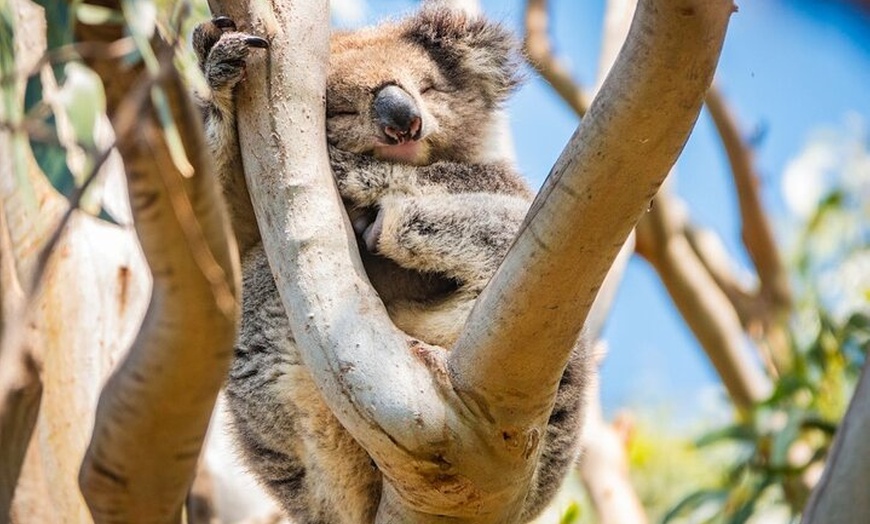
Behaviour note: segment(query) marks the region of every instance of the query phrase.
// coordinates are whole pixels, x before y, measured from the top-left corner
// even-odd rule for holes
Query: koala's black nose
[[[378,92],[373,103],[374,112],[378,123],[389,138],[400,144],[410,140],[416,140],[420,137],[422,126],[421,116],[415,100],[403,89],[395,85],[388,85]]]

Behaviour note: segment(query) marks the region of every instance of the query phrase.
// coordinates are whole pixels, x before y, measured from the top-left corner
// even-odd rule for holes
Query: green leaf
[[[44,8],[45,12],[46,24],[47,52],[67,45],[73,42],[74,36],[73,32],[74,28],[71,7],[67,1],[57,0],[36,0],[36,3]],[[63,69],[61,65],[54,65],[53,70],[59,84],[65,80]]]
[[[775,468],[779,468],[788,467],[788,451],[797,438],[800,430],[806,420],[806,416],[794,408],[787,413],[787,420],[786,424],[781,430],[774,433],[772,440],[772,445],[769,462]]]
[[[106,111],[106,100],[102,82],[98,75],[82,64],[71,62],[65,65],[66,79],[58,95],[59,100],[73,129],[76,143],[88,150],[96,150],[95,131],[98,121]]]
[[[76,186],[74,176],[67,164],[67,154],[65,148],[59,145],[59,140],[56,130],[56,118],[47,105],[43,107],[48,111],[48,115],[40,120],[44,129],[52,133],[48,142],[28,137],[31,150],[38,166],[54,188],[66,196],[70,196]],[[25,109],[30,112],[43,102],[43,87],[39,74],[29,77],[25,89]]]
[[[746,424],[739,424],[726,427],[706,434],[697,439],[695,442],[696,447],[702,447],[725,441],[754,442],[758,435],[753,426]]]
[[[751,488],[749,498],[737,509],[728,521],[729,524],[745,524],[753,515],[758,502],[763,494],[773,483],[773,476],[765,476]]]
[[[152,89],[152,99],[164,132],[164,138],[166,139],[172,161],[175,166],[183,176],[188,177],[194,175],[194,169],[188,159],[181,136],[174,119],[165,94],[160,88],[156,87]]]
[[[676,505],[663,517],[662,524],[667,524],[687,512],[696,510],[709,503],[715,503],[721,506],[727,500],[728,492],[720,489],[704,489],[692,493],[684,498]]]
[[[125,20],[123,14],[119,11],[92,4],[82,3],[77,6],[76,13],[77,19],[84,24],[91,25],[124,24]]]
[[[104,208],[100,206],[99,212],[96,216],[96,218],[109,223],[113,225],[120,226],[119,221],[113,216]]]
[[[561,516],[560,520],[560,524],[574,524],[579,522],[581,517],[581,509],[577,503],[571,503],[571,505],[566,509],[565,513]]]

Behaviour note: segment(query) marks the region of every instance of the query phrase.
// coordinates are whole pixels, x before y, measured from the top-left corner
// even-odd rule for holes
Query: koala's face
[[[329,142],[338,148],[357,153],[371,154],[382,159],[420,165],[442,160],[465,162],[478,159],[493,122],[494,113],[516,85],[517,53],[513,37],[499,26],[442,9],[426,9],[404,22],[333,35],[331,42],[330,70],[327,83],[327,133]]]

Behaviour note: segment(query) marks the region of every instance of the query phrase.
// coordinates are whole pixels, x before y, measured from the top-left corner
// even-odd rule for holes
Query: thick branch
[[[581,117],[585,114],[589,106],[589,100],[579,84],[574,81],[569,71],[558,61],[553,52],[548,30],[549,17],[547,0],[528,0],[526,6],[525,21],[526,33],[524,42],[525,50],[530,62],[544,79],[550,84],[564,101],[569,104],[573,111]]]
[[[63,206],[62,200],[50,188],[28,153],[27,136],[19,130],[0,129],[0,219],[0,521],[5,522],[9,515],[13,498],[39,411],[43,390],[40,374],[42,354],[35,345],[26,293],[21,282],[29,283],[36,264],[36,254],[51,235],[51,228]],[[4,14],[12,14],[12,18],[3,20],[4,27],[0,36],[5,60],[0,60],[0,122],[16,123],[21,121],[26,73],[37,63],[45,46],[45,22],[35,5],[13,0],[9,5],[4,5]]]
[[[417,499],[436,507],[444,498],[426,477],[439,472],[432,455],[417,454],[443,438],[447,407],[436,399],[442,398],[440,374],[427,367],[440,361],[439,351],[411,340],[393,325],[376,293],[370,287],[333,181],[326,152],[324,98],[329,29],[326,2],[295,1],[266,4],[212,1],[212,12],[226,14],[270,40],[269,57],[264,61],[249,61],[248,78],[237,94],[238,127],[246,178],[249,187],[267,255],[300,353],[331,410],[374,459],[398,490],[422,489],[423,497],[402,492],[402,499]],[[474,511],[461,501],[454,506],[462,511]],[[407,424],[409,420],[426,421],[420,425]]]
[[[476,305],[450,358],[450,368],[456,389],[473,393],[496,420],[508,420],[518,424],[536,424],[546,418],[565,362],[608,268],[632,227],[644,211],[681,150],[696,119],[705,92],[711,80],[733,4],[726,0],[713,1],[670,0],[640,2],[628,40],[600,93],[548,179],[510,253]]]
[[[210,415],[231,358],[238,313],[235,294],[238,287],[239,269],[228,221],[211,168],[197,113],[188,99],[186,89],[170,62],[171,53],[158,42],[158,53],[163,59],[163,76],[158,82],[180,133],[193,173],[185,179],[171,156],[164,132],[151,97],[151,85],[141,66],[130,70],[117,60],[91,61],[104,82],[110,114],[127,174],[131,205],[139,239],[154,277],[152,296],[145,321],[128,355],[108,381],[101,394],[93,436],[81,470],[82,491],[96,521],[134,521],[177,522],[193,476]],[[77,26],[77,35],[81,40],[110,42],[120,37],[120,26]],[[118,3],[107,2],[117,10]]]
[[[847,412],[840,425],[822,477],[815,489],[804,511],[802,522],[806,524],[851,524],[864,521],[870,512],[870,438],[870,360],[865,365],[859,382]]]

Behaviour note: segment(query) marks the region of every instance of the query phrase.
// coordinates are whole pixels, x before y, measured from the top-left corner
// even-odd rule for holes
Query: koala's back
[[[243,263],[243,311],[239,337],[226,388],[227,401],[234,419],[234,429],[246,462],[267,489],[298,524],[355,524],[373,521],[380,495],[381,475],[367,454],[341,425],[324,402],[309,372],[302,362],[263,250],[259,246],[252,249]]]

